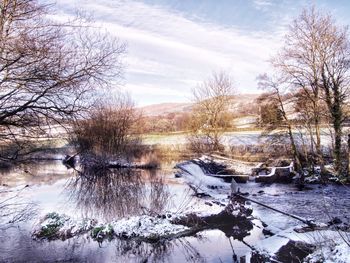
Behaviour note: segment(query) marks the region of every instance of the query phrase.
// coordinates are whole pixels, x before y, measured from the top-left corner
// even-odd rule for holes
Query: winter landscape
[[[262,263],[267,262],[350,263],[350,38],[348,29],[350,5],[347,1],[261,0],[234,1],[158,0],[0,0],[0,262],[203,262]]]

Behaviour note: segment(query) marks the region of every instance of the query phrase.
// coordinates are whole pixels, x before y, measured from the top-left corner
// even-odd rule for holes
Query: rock
[[[262,232],[265,236],[272,236],[275,234],[273,232],[266,228],[264,228]]]
[[[252,251],[251,260],[250,258],[250,263],[278,263],[277,261],[272,258],[272,257],[259,251]]]
[[[341,224],[342,222],[342,220],[337,217],[334,217],[330,222],[329,220],[328,225],[330,225]]]
[[[75,167],[76,160],[75,156],[66,155],[63,160],[62,162],[64,162],[62,163],[69,167]]]
[[[285,263],[296,263],[303,262],[303,259],[307,257],[310,254],[315,251],[316,247],[307,243],[300,241],[296,241],[290,240],[287,244],[281,247],[275,255],[275,259],[280,262]]]

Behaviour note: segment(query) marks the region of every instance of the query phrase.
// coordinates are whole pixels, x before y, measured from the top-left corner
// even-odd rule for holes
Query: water
[[[116,239],[99,243],[87,235],[72,238],[65,241],[58,240],[52,241],[36,241],[31,236],[31,232],[36,222],[47,213],[55,211],[77,218],[82,217],[95,218],[102,222],[108,222],[113,219],[144,214],[155,214],[167,211],[181,211],[190,206],[195,202],[188,187],[180,179],[176,179],[171,168],[173,164],[165,165],[163,169],[154,171],[130,170],[112,170],[102,175],[92,176],[85,170],[81,175],[71,169],[69,170],[58,161],[26,164],[1,173],[1,192],[0,196],[2,200],[17,196],[9,201],[9,205],[22,203],[21,210],[16,211],[26,215],[20,222],[13,224],[6,224],[13,216],[3,217],[0,229],[0,262],[7,262],[146,262],[175,262],[231,262],[233,253],[241,256],[251,251],[248,247],[240,242],[228,238],[221,230],[207,230],[192,236],[166,242],[150,244],[138,241],[129,241]],[[220,250],[216,245],[220,243]],[[233,252],[230,241],[234,247]],[[15,208],[11,205],[9,209]]]
[[[7,262],[233,262],[233,256],[238,258],[250,253],[250,248],[246,244],[254,246],[263,238],[261,220],[254,220],[254,228],[243,238],[244,242],[228,237],[218,229],[206,230],[195,235],[170,241],[152,244],[134,240],[124,240],[116,239],[99,243],[91,239],[89,235],[78,236],[64,241],[41,241],[33,240],[30,234],[37,219],[50,212],[64,213],[72,217],[88,217],[107,223],[113,219],[144,214],[155,214],[167,211],[181,211],[198,201],[191,196],[191,191],[183,181],[174,177],[173,164],[164,165],[162,169],[155,171],[127,170],[114,170],[98,176],[90,176],[86,170],[81,175],[72,169],[68,170],[59,160],[26,164],[2,172],[0,176],[0,205],[4,206],[0,209],[0,262]],[[349,189],[338,186],[329,186],[321,189],[314,185],[311,191],[298,192],[292,185],[271,185],[261,188],[260,184],[249,183],[241,185],[241,190],[249,192],[251,197],[285,211],[305,217],[314,217],[318,220],[325,221],[323,208],[328,207],[333,214],[347,215],[350,208],[350,196]],[[254,206],[254,215],[270,225],[284,229],[299,223],[294,220],[265,209]],[[19,213],[23,216],[15,219],[20,222],[13,224],[6,224],[16,213],[5,216],[9,210]],[[328,206],[319,201],[321,197],[328,202]],[[266,193],[257,194],[262,188]],[[342,201],[337,197],[342,195]]]

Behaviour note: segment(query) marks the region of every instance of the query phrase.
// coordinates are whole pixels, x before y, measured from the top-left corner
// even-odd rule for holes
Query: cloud
[[[253,1],[255,5],[257,8],[268,7],[273,5],[273,1],[271,0],[255,0]]]
[[[210,75],[212,71],[225,70],[232,74],[240,92],[256,92],[256,87],[255,77],[259,74],[270,70],[267,61],[279,46],[281,37],[280,33],[273,32],[247,31],[242,30],[238,27],[225,27],[217,24],[191,20],[183,14],[166,8],[135,1],[117,1],[97,0],[93,1],[81,0],[72,1],[64,0],[57,0],[59,15],[69,15],[78,6],[94,15],[97,23],[110,33],[128,43],[128,53],[126,57],[126,88],[130,89],[135,98],[145,104],[168,101],[172,101],[174,97],[185,100],[190,96],[191,89]],[[255,0],[254,3],[258,6],[268,6],[272,2],[267,0]],[[145,102],[145,93],[151,94]]]

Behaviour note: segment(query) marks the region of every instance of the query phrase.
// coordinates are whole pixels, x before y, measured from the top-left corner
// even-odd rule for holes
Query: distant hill
[[[193,106],[193,103],[162,103],[158,104],[155,104],[137,108],[142,112],[144,116],[162,116],[166,115],[170,113],[177,113],[190,112]],[[253,107],[255,99],[258,98],[259,94],[242,94],[238,95],[232,96],[232,103],[229,109],[234,112],[238,111],[244,113],[248,109]]]
[[[232,100],[230,108],[231,111],[246,111],[246,108],[252,108],[255,104],[255,100],[262,94],[240,94],[238,95],[232,96]]]
[[[142,107],[138,108],[143,114],[145,116],[161,116],[166,115],[170,113],[175,113],[190,112],[192,108],[193,103],[162,103],[160,104],[155,104]]]

